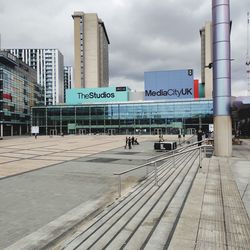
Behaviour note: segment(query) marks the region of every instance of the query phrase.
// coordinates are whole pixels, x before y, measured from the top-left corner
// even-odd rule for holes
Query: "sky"
[[[75,11],[82,11],[86,13],[97,13],[99,18],[103,20],[110,40],[109,55],[110,79],[110,85],[122,86],[126,85],[133,89],[142,90],[144,83],[144,72],[157,70],[194,69],[194,77],[200,80],[200,38],[199,31],[206,22],[211,20],[211,9],[212,1],[191,0],[65,0],[0,0],[0,20],[1,48],[58,48],[64,56],[64,65],[73,65],[73,20],[71,16]],[[247,28],[247,13],[250,9],[250,0],[230,0],[230,7],[231,19],[233,23],[231,35],[232,81],[232,96],[247,95],[246,53],[247,48]]]

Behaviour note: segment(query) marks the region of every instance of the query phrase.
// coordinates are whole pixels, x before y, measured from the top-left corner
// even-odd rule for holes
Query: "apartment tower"
[[[71,66],[64,66],[64,102],[66,102],[66,90],[69,89],[73,88],[73,67]]]
[[[86,88],[103,87],[108,86],[109,82],[109,64],[108,51],[109,39],[105,27],[104,22],[98,18],[97,14],[95,13],[74,12],[72,16],[74,20],[74,88]]]

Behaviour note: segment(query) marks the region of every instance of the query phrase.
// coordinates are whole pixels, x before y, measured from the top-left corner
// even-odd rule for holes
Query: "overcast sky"
[[[55,0],[0,0],[0,31],[2,39],[1,48],[58,48],[64,56],[64,65],[73,65],[73,20],[71,16],[74,11],[82,11],[86,13],[95,12],[104,21],[111,44],[109,56],[110,64],[110,85],[127,85],[135,89],[143,89],[143,79],[145,71],[160,70],[182,69],[193,68],[195,77],[200,79],[200,39],[199,30],[207,21],[211,20],[211,0]],[[231,19],[233,23],[231,36],[232,62],[232,95],[247,95],[247,82],[245,60],[246,62],[247,34],[247,11],[250,11],[250,0],[231,0]]]

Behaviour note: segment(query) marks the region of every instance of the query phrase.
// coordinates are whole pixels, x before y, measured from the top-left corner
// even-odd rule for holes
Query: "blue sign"
[[[107,87],[105,88],[79,88],[67,89],[66,92],[66,103],[69,104],[83,104],[87,103],[108,102],[117,102],[128,101],[128,88],[126,87]]]
[[[178,70],[164,71],[144,72],[144,78],[145,100],[152,100],[169,99],[173,99],[194,98],[194,88],[193,69],[188,69],[186,70]]]

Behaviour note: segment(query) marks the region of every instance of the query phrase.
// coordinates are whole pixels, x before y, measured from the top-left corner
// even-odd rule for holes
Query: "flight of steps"
[[[193,151],[186,153],[175,158],[175,162],[171,159],[158,167],[158,185],[155,185],[154,173],[152,172],[145,181],[140,183],[128,194],[107,207],[89,223],[80,228],[74,235],[63,242],[59,249],[71,250],[76,249],[162,249],[168,245],[171,240],[188,195],[195,177],[199,169],[198,149]]]

